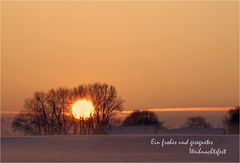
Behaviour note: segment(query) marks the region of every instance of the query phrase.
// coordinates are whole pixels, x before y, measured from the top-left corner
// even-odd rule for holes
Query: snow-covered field
[[[235,135],[191,135],[158,135],[152,134],[150,135],[103,135],[81,136],[38,136],[30,137],[26,136],[20,137],[2,137],[1,140],[1,161],[20,161],[24,162],[43,161],[67,162],[74,161],[112,161],[134,161],[138,162],[143,161],[149,162],[153,161],[157,162],[164,161],[171,161],[184,162],[188,161],[203,162],[207,161],[210,162],[217,162],[221,161],[228,162],[239,162],[239,137]],[[189,148],[191,143],[195,143],[198,141],[205,142],[211,142],[214,144],[204,144],[199,147],[198,145],[193,145],[192,148],[206,150],[210,150],[211,148],[223,150],[226,149],[226,153],[218,156],[215,154],[189,154]],[[187,139],[189,144],[183,145],[174,145],[174,142],[187,142]],[[162,140],[171,144],[162,146]],[[158,141],[160,144],[156,145]],[[151,141],[154,145],[151,145]]]

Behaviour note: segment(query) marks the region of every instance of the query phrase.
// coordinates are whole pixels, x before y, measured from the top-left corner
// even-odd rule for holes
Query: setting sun
[[[73,116],[77,119],[84,118],[88,118],[92,115],[94,114],[94,107],[91,101],[87,100],[79,100],[75,102],[72,106],[72,112]]]

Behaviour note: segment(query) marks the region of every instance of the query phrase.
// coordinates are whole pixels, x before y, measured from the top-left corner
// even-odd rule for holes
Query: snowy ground
[[[232,135],[201,135],[197,136],[191,135],[153,135],[103,135],[81,136],[44,136],[26,137],[28,136],[20,137],[2,137],[1,140],[1,161],[20,161],[24,162],[45,161],[65,162],[76,161],[112,161],[137,161],[135,162],[145,161],[149,162],[153,161],[158,162],[163,161],[202,162],[208,161],[209,162],[218,162],[222,161],[227,162],[239,162],[239,137]],[[213,141],[213,145],[202,145],[201,149],[208,150],[212,148],[218,149],[218,148],[227,150],[225,155],[203,154],[199,155],[195,154],[189,154],[189,145],[166,145],[162,148],[161,145],[151,145],[151,141],[153,138],[157,141],[162,142],[163,138],[164,140],[183,141],[189,140],[190,141],[207,141],[205,140]],[[198,149],[198,145],[193,145],[194,148]]]

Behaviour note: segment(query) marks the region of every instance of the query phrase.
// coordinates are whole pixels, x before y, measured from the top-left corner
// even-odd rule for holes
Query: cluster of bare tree
[[[66,134],[85,134],[96,133],[100,131],[104,127],[110,126],[116,112],[121,111],[123,102],[122,98],[117,95],[117,92],[115,87],[105,84],[97,83],[93,83],[95,84],[81,85],[72,89],[61,88],[54,90],[53,89],[46,93],[44,92],[35,92],[32,98],[25,99],[24,109],[26,109],[16,116],[11,126],[16,130],[22,131],[26,134],[33,135],[48,135],[59,134],[57,135]],[[75,101],[80,99],[87,99],[91,100],[94,106],[95,110],[95,114],[91,117],[87,119],[80,119],[78,120],[74,118],[71,112],[71,106]]]

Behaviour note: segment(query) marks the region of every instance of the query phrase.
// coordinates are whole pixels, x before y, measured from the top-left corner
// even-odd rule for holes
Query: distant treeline
[[[154,112],[148,111],[143,111],[137,110],[133,112],[128,116],[126,118],[123,122],[122,124],[125,126],[135,126],[148,125],[152,125],[156,126],[160,129],[163,128],[167,128],[167,126],[165,126],[165,122],[159,121],[159,120]],[[236,108],[231,109],[223,120],[223,125],[225,126],[227,133],[239,134],[239,106],[234,107]],[[189,117],[182,125],[181,128],[191,128],[195,129],[200,128],[212,128],[212,125],[206,121],[204,117],[200,116]]]

